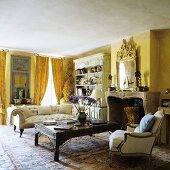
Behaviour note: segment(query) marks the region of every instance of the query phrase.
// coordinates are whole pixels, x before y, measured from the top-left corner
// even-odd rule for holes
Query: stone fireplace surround
[[[139,123],[141,119],[145,114],[150,113],[154,114],[158,109],[159,105],[159,99],[160,93],[158,92],[132,92],[126,91],[120,92],[110,91],[106,91],[105,96],[106,94],[107,110],[108,110],[107,115],[107,119],[108,121],[122,123],[122,127],[125,128],[128,122],[129,123]]]

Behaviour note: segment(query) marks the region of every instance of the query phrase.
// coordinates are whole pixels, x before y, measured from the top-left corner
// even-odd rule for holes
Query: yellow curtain
[[[62,98],[62,94],[63,80],[63,61],[62,59],[52,58],[51,57],[52,68],[53,78],[55,91],[58,104],[60,103],[60,99]]]
[[[0,103],[2,107],[1,108],[2,110],[0,114],[2,114],[0,118],[1,118],[0,122],[3,124],[6,124],[6,104],[5,106],[6,102],[5,87],[5,75],[6,59],[6,52],[4,51],[0,51]]]
[[[34,100],[35,104],[40,105],[41,102],[45,93],[46,87],[47,87],[49,67],[49,58],[47,57],[38,56],[36,57],[36,61],[35,78],[35,85]]]

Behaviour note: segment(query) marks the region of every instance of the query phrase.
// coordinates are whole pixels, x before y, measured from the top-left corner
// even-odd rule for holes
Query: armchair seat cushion
[[[115,148],[119,148],[118,147],[120,144],[124,139],[124,134],[128,132],[127,131],[121,130],[117,130],[111,134],[109,138],[109,147],[111,151],[115,151]]]

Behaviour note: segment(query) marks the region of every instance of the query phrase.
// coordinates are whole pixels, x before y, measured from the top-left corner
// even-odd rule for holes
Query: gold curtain
[[[49,66],[49,59],[48,57],[44,57],[38,56],[36,57],[36,61],[35,78],[35,85],[34,100],[35,104],[40,105],[41,102],[44,96],[46,89],[48,80]]]
[[[60,103],[60,99],[62,98],[62,94],[63,82],[63,61],[62,59],[52,58],[51,57],[52,68],[53,78],[55,91],[58,104]]]
[[[0,122],[2,122],[2,124],[6,124],[6,102],[5,87],[5,75],[6,59],[6,52],[4,51],[0,51],[0,103],[2,107],[2,112],[0,114],[2,114],[2,116],[0,117],[2,120]]]
[[[71,58],[65,58],[63,61],[63,75],[64,79],[63,86],[63,98],[60,100],[63,102],[68,102],[69,96],[74,93],[74,77],[73,79],[74,66],[73,59]]]

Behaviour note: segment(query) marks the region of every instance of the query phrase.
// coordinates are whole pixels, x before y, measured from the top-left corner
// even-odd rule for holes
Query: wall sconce
[[[169,94],[170,92],[170,88],[167,88],[165,92],[167,94]]]

